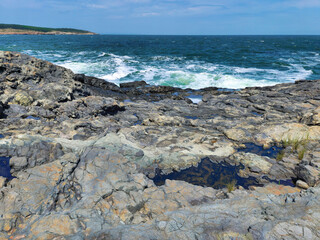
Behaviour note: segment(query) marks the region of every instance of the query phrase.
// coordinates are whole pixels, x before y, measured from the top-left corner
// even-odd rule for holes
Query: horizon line
[[[320,36],[320,32],[319,34],[150,34],[128,33],[95,33],[98,35],[113,35],[132,36]]]

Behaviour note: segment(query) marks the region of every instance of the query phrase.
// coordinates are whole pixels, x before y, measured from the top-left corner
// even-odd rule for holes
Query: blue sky
[[[90,30],[102,34],[197,34],[201,35],[240,34],[315,34],[320,35],[320,0],[192,0],[67,0],[0,0],[0,23],[11,23],[52,27],[70,27]]]

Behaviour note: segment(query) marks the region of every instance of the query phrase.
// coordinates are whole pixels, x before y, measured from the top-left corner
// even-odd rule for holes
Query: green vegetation
[[[276,158],[279,162],[280,161],[283,160],[284,154],[285,156],[285,151],[283,150],[281,150],[278,154]]]
[[[236,180],[232,180],[232,181],[226,184],[226,186],[228,190],[229,193],[235,190],[236,185],[237,181]]]
[[[290,137],[286,139],[282,140],[282,144],[285,148],[290,147],[291,147],[291,153],[295,153],[295,151],[298,155],[298,159],[301,160],[302,160],[307,150],[307,146],[309,142],[309,134],[305,135],[307,136],[303,136],[299,138],[292,138]],[[284,155],[284,151],[282,151],[278,154],[277,159],[279,161],[283,159]]]
[[[303,150],[298,151],[298,159],[301,160],[302,160],[306,151],[306,148],[301,149]]]
[[[31,26],[14,24],[0,24],[0,29],[10,29],[21,30],[32,31],[36,31],[46,33],[54,31],[67,32],[83,34],[86,33],[91,33],[88,31],[83,30],[68,28],[48,28]]]

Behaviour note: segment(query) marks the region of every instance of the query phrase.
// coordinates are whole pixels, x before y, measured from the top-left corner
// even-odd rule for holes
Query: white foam
[[[134,72],[134,70],[135,69],[124,66],[120,66],[116,68],[116,72],[108,74],[101,76],[101,78],[110,81],[116,81],[120,80],[120,79],[125,77]]]
[[[184,57],[172,56],[154,56],[150,58],[154,61],[162,61],[169,62],[182,61],[186,59]]]
[[[220,79],[216,82],[215,86],[219,88],[239,89],[255,86],[259,87],[275,85],[275,84],[279,83],[279,82],[264,80],[259,80],[244,78],[239,78],[229,75],[222,75]]]
[[[305,52],[303,59],[303,64],[297,64],[296,57],[283,58],[279,61],[287,63],[285,70],[270,69],[266,69],[251,67],[247,68],[243,67],[222,65],[194,60],[187,60],[183,57],[167,56],[153,56],[142,63],[141,58],[137,58],[130,56],[122,56],[107,52],[85,51],[78,52],[60,51],[46,51],[26,50],[25,53],[57,63],[57,64],[70,69],[76,73],[83,73],[90,76],[99,77],[117,84],[126,81],[145,80],[147,83],[155,85],[168,85],[183,88],[190,88],[197,89],[214,86],[219,88],[238,89],[255,86],[268,86],[283,82],[292,82],[297,80],[306,79],[312,75],[312,71],[304,69],[304,66],[316,66],[320,61],[319,54],[314,52]]]
[[[202,101],[202,96],[198,96],[192,95],[188,97],[186,98],[189,98],[193,103],[197,104]]]
[[[98,57],[103,57],[107,55],[107,53],[103,52],[99,54]]]
[[[168,72],[163,71],[159,81],[157,83],[161,85],[169,85],[182,88],[186,88],[199,89],[209,87],[213,87],[235,89],[239,89],[247,87],[256,86],[267,86],[274,85],[280,82],[274,81],[259,79],[251,79],[239,76],[235,76],[226,74],[215,74],[203,72],[201,73],[194,73],[186,71],[166,71]]]
[[[58,65],[69,69],[76,73],[86,73],[90,71],[92,71],[92,64],[85,63],[81,62],[65,62],[63,63],[58,63]]]

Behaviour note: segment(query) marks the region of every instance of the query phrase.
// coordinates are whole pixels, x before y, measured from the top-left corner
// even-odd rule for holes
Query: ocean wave
[[[98,57],[103,57],[107,55],[107,53],[103,52],[99,54]]]
[[[144,58],[135,56],[119,55],[109,52],[85,51],[76,51],[72,52],[66,51],[42,51],[26,50],[25,53],[54,62],[57,64],[70,69],[76,73],[80,73],[101,78],[119,84],[123,82],[143,80],[150,84],[157,85],[168,85],[176,87],[197,89],[214,86],[221,88],[237,89],[254,86],[268,86],[283,82],[292,82],[297,80],[306,79],[312,75],[312,70],[305,69],[304,65],[297,63],[296,58],[280,58],[279,62],[284,64],[283,70],[275,69],[269,69],[250,67],[230,66],[202,61],[187,59],[183,57],[169,56],[155,56]],[[305,65],[318,64],[316,59],[320,59],[313,53],[303,58],[306,62]]]
[[[250,73],[261,72],[266,71],[265,69],[251,68],[250,68],[234,67],[234,71],[237,73]]]
[[[174,71],[163,72],[164,77],[163,75],[160,80],[156,82],[161,85],[168,85],[183,88],[202,89],[200,88],[212,87],[212,86],[220,88],[239,89],[252,86],[268,86],[276,84],[280,82],[275,81],[250,79],[239,76],[234,76],[226,74],[214,74],[202,72],[203,73],[193,73],[180,71],[172,72]]]
[[[152,55],[151,60],[156,61],[174,62],[177,61],[183,61],[187,58],[183,57],[173,56],[153,56]]]

